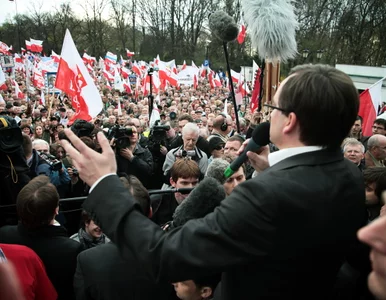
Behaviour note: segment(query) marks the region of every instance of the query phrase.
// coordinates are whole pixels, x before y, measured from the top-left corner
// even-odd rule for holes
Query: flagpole
[[[383,82],[386,78],[386,76],[384,77],[373,84],[369,87],[366,89],[370,89],[376,85],[380,82],[382,81]]]
[[[237,131],[240,135],[240,127],[238,115],[237,106],[235,95],[235,94],[231,72],[229,61],[229,56],[227,46],[227,42],[223,42],[223,46],[226,60],[227,65],[227,69],[229,81],[229,83],[231,87],[232,98],[233,106],[235,111],[235,115]]]

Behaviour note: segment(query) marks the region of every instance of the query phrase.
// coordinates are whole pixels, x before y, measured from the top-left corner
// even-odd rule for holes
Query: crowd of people
[[[253,113],[246,102],[236,107],[227,101],[229,90],[223,87],[212,88],[205,80],[195,89],[191,87],[169,88],[157,97],[155,104],[161,119],[150,127],[149,97],[100,89],[104,110],[90,122],[79,120],[70,125],[74,112],[69,98],[60,94],[50,94],[42,102],[38,93],[30,93],[19,76],[20,88],[28,93],[28,100],[17,99],[12,88],[3,93],[4,103],[0,103],[0,142],[4,179],[0,201],[0,254],[13,264],[13,270],[7,270],[12,282],[8,287],[21,291],[25,299],[280,299],[373,299],[370,290],[378,297],[384,298],[386,241],[384,237],[386,208],[382,194],[386,187],[386,120],[375,119],[372,137],[362,137],[358,93],[348,76],[330,66],[298,66],[280,86],[271,104]],[[229,177],[223,173],[244,150],[255,129],[262,123],[270,121],[270,144],[247,154],[248,160]],[[0,262],[0,281],[4,266]],[[236,113],[239,118],[239,128],[236,123]]]

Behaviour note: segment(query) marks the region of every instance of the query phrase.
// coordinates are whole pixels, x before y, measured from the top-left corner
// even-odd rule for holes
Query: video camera
[[[41,152],[37,152],[39,156],[45,163],[49,165],[51,170],[54,171],[58,171],[62,169],[62,163],[52,155],[47,153]]]
[[[113,137],[114,138],[117,149],[121,149],[128,148],[130,145],[130,141],[129,137],[133,135],[133,132],[131,127],[127,128],[122,126],[116,125],[115,126],[111,128],[107,137],[110,141]]]
[[[157,125],[159,124],[159,120],[157,120],[155,124],[152,128],[149,135],[148,148],[151,152],[153,156],[154,159],[157,159],[160,154],[160,149],[161,145],[166,146],[166,138],[167,140],[166,132],[170,130],[170,126],[166,125]]]
[[[195,150],[185,150],[181,149],[177,151],[174,154],[175,157],[181,157],[179,158],[183,157],[182,158],[188,157],[192,158],[192,157],[196,156],[196,154]]]

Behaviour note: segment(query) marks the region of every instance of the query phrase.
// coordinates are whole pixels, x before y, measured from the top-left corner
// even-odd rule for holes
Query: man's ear
[[[202,287],[200,293],[201,293],[201,297],[204,299],[207,299],[212,296],[212,289],[209,287]]]
[[[170,185],[175,188],[176,186],[176,182],[174,182],[174,181],[171,176],[170,178],[169,182],[170,180]]]

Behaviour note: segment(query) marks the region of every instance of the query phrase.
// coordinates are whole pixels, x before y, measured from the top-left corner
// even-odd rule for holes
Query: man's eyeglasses
[[[267,104],[264,104],[263,106],[278,110],[283,112],[287,112],[288,114],[289,111],[275,106]]]

